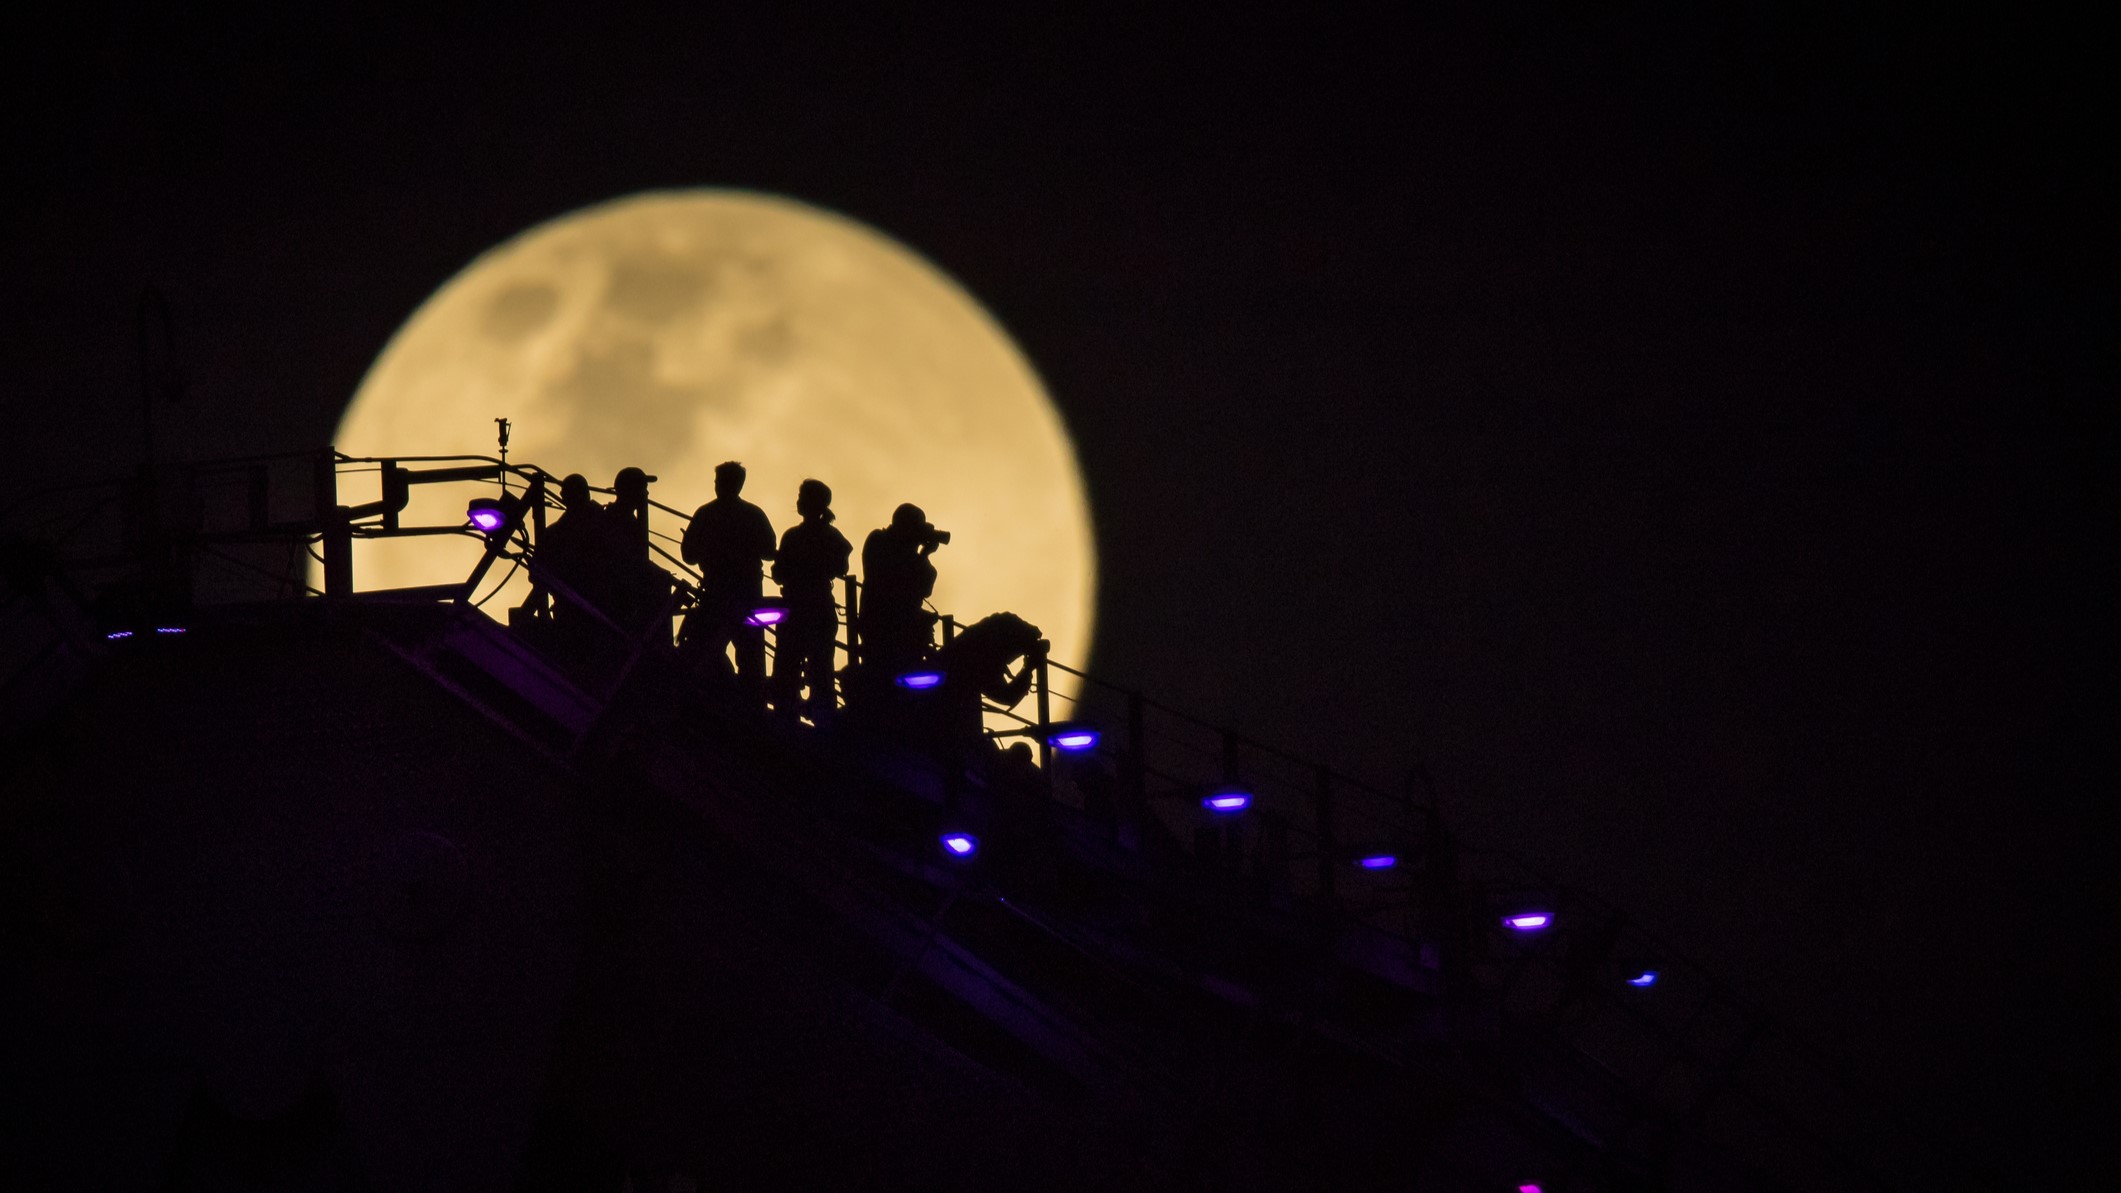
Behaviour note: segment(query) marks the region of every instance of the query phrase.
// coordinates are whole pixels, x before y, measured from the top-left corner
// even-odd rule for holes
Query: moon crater
[[[694,262],[668,258],[628,258],[614,263],[603,304],[621,319],[653,325],[665,324],[702,306],[713,282],[713,273]]]
[[[508,286],[498,293],[486,307],[481,325],[488,337],[505,343],[518,341],[536,333],[547,324],[558,310],[559,296],[550,285],[517,283]]]

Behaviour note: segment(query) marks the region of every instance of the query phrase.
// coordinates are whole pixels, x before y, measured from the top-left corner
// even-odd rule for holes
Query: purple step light
[[[961,832],[949,832],[942,835],[939,839],[942,846],[947,853],[956,858],[963,859],[969,858],[976,853],[978,846],[977,838],[970,834]]]
[[[500,500],[492,498],[477,498],[471,500],[467,508],[467,516],[472,525],[483,533],[492,534],[502,530],[508,523],[509,517]]]
[[[165,626],[163,627],[157,627],[155,632],[160,635],[184,635],[187,631],[186,627]]]
[[[1627,985],[1638,988],[1648,988],[1655,985],[1659,978],[1659,972],[1654,969],[1645,969],[1633,977],[1627,979]]]
[[[1395,868],[1399,860],[1396,855],[1388,853],[1376,853],[1357,857],[1356,862],[1358,867],[1368,870],[1381,870]]]
[[[901,674],[895,678],[897,685],[908,690],[922,691],[936,688],[943,683],[945,676],[941,671],[913,671]]]
[[[1225,787],[1217,790],[1203,799],[1202,806],[1211,812],[1223,814],[1235,813],[1244,810],[1251,804],[1253,797],[1251,792],[1233,787]]]
[[[106,634],[107,641],[117,641],[133,638],[134,632],[130,630],[117,630]]]
[[[1504,917],[1502,922],[1506,926],[1518,932],[1530,932],[1543,930],[1550,926],[1553,918],[1550,913],[1542,911],[1524,911]]]
[[[755,627],[768,627],[777,625],[785,619],[787,609],[785,603],[772,599],[758,601],[745,618],[746,624]]]
[[[1092,725],[1073,721],[1056,723],[1049,727],[1046,737],[1047,744],[1053,748],[1064,752],[1077,753],[1094,749],[1100,740],[1100,731]]]

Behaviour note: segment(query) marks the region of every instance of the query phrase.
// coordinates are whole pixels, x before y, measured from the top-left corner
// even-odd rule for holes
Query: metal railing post
[[[466,582],[456,601],[457,605],[474,607],[473,598],[477,588],[489,572],[496,560],[507,547],[516,528],[512,526],[486,535],[483,553]]]
[[[1049,739],[1050,733],[1050,672],[1047,660],[1042,656],[1037,660],[1035,676],[1038,731],[1039,764],[1050,789],[1052,749]]]
[[[845,594],[845,625],[849,667],[859,664],[861,653],[858,625],[858,583],[852,573],[842,577]]]
[[[352,594],[351,531],[346,508],[337,503],[336,466],[335,448],[327,446],[315,457],[313,499],[322,555],[324,562],[326,597],[344,597]]]

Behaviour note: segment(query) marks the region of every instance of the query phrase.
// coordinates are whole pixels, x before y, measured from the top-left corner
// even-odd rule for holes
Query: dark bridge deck
[[[1669,956],[1653,999],[1614,979],[1631,956],[1621,923],[1554,890],[1457,862],[1439,828],[1389,801],[1380,810],[1332,775],[1297,767],[1298,816],[1277,830],[1264,761],[1257,822],[1237,831],[1198,810],[1199,789],[1151,752],[1147,701],[1130,700],[1118,798],[1088,799],[1060,762],[1016,785],[953,780],[887,717],[780,723],[718,703],[661,650],[636,651],[601,672],[561,665],[463,601],[406,593],[195,607],[177,633],[107,640],[50,570],[23,556],[8,578],[14,625],[31,627],[9,683],[6,858],[19,922],[7,955],[9,1165],[25,1188],[620,1188],[688,1174],[704,1187],[1029,1188],[1864,1188],[1913,1152],[1887,1133],[1793,1120],[1762,1088],[1813,1079],[1801,1067],[1763,1068],[1757,1021]],[[1542,938],[1502,930],[1495,898],[1531,894],[1572,923]],[[942,830],[971,825],[982,846],[968,861],[937,848]],[[1391,842],[1401,864],[1370,874],[1353,864],[1375,842]],[[1210,772],[1259,747],[1224,739]]]

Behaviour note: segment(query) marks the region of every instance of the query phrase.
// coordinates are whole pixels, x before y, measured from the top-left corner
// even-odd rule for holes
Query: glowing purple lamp
[[[949,832],[942,835],[939,840],[945,851],[952,856],[959,859],[968,859],[976,853],[978,846],[977,838],[966,832]]]
[[[1239,812],[1250,806],[1253,797],[1251,792],[1236,787],[1225,787],[1217,790],[1204,798],[1201,806],[1214,813],[1227,814]]]
[[[507,512],[499,500],[492,498],[474,498],[468,504],[467,515],[473,526],[484,534],[494,534],[503,529],[509,521]]]
[[[1399,860],[1396,855],[1385,853],[1363,855],[1356,859],[1357,866],[1367,870],[1382,870],[1396,867]]]
[[[1053,748],[1065,752],[1078,753],[1094,749],[1100,740],[1100,730],[1085,723],[1069,721],[1056,723],[1049,727],[1046,738],[1047,744]]]
[[[1546,929],[1552,922],[1552,914],[1541,911],[1526,911],[1510,915],[1503,918],[1504,925],[1518,932],[1532,932]]]
[[[908,690],[923,691],[938,687],[945,680],[944,672],[928,670],[903,673],[896,677],[897,685]]]
[[[785,618],[787,610],[785,603],[777,599],[769,598],[758,601],[745,618],[746,624],[755,627],[770,627],[781,623]]]
[[[1648,988],[1655,985],[1659,978],[1659,972],[1654,969],[1645,969],[1636,976],[1627,979],[1627,985],[1638,988]]]

